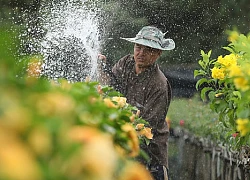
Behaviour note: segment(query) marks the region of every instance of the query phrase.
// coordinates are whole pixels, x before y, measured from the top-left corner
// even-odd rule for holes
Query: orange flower
[[[65,115],[69,113],[74,109],[75,105],[75,103],[73,99],[69,96],[68,95],[57,92],[49,92],[51,93],[46,93],[32,96],[32,101],[35,101],[38,112],[43,115],[49,116],[56,115]]]
[[[30,63],[28,63],[28,65],[27,72],[28,76],[34,77],[38,77],[40,76],[42,63],[41,64],[40,60],[35,58],[36,59],[32,59]]]
[[[136,130],[142,130],[144,128],[144,124],[137,124],[136,126]]]
[[[134,122],[135,118],[135,116],[137,115],[133,114],[129,117],[131,122]]]
[[[68,133],[68,137],[73,140],[77,142],[86,142],[84,143],[90,142],[95,138],[101,136],[101,130],[100,132],[97,128],[86,126],[75,126],[71,128]]]
[[[12,129],[18,133],[21,133],[27,130],[31,123],[31,119],[30,112],[29,110],[23,107],[16,105],[14,105],[9,107],[4,111],[0,121],[0,125],[2,125],[6,128]]]
[[[39,169],[38,164],[37,164],[33,154],[28,147],[26,147],[22,141],[10,131],[9,131],[5,129],[0,126],[0,171],[1,177],[4,177],[4,179],[26,180],[32,180],[36,179],[37,180],[41,179],[41,175]]]
[[[151,132],[151,128],[146,127],[144,128],[143,129],[139,131],[139,135],[142,135],[149,139],[152,139],[153,138],[153,134]]]
[[[166,117],[165,119],[167,123],[168,127],[168,129],[170,129],[171,121],[169,117]]]
[[[51,152],[53,144],[52,143],[52,139],[51,135],[47,129],[41,126],[38,126],[33,129],[32,130],[29,135],[28,140],[29,143],[34,152],[38,154],[39,155],[47,155]]]
[[[66,168],[67,172],[73,177],[80,173],[84,172],[90,177],[85,179],[111,180],[113,176],[117,161],[118,157],[113,144],[112,137],[107,134],[103,133],[97,129],[92,127],[82,126],[76,126],[69,130],[68,134],[70,138],[75,141],[83,144],[82,148],[79,150],[79,154],[72,158],[69,163],[66,164]]]
[[[136,115],[138,118],[140,114],[140,110],[137,110]]]
[[[119,180],[151,180],[153,179],[149,171],[141,164],[137,162],[130,162],[128,163],[127,163],[120,176]]]
[[[90,82],[91,81],[91,77],[90,76],[86,76],[85,81],[86,82]]]
[[[103,93],[103,91],[101,85],[98,85],[97,87],[97,91],[101,96]]]
[[[110,100],[112,99],[106,98],[104,100],[105,105],[110,108],[117,108],[117,106]]]
[[[121,108],[123,108],[126,104],[126,100],[128,100],[124,97],[112,97],[112,100],[116,102],[117,102],[117,106]]]
[[[129,142],[128,142],[131,149],[131,151],[129,155],[131,157],[136,157],[139,153],[139,140],[136,132],[133,126],[132,125],[127,123],[128,124],[123,125],[122,128],[124,132],[126,132],[129,138]]]

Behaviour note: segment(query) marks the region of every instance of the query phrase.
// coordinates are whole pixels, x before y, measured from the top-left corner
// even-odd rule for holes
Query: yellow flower
[[[141,164],[137,162],[128,162],[125,167],[122,171],[122,172],[118,180],[151,180],[153,179],[149,171]]]
[[[223,59],[222,56],[219,56],[217,61],[221,64],[225,66],[227,68],[233,65],[237,65],[237,59],[235,54],[229,54],[231,55],[226,55]]]
[[[216,96],[214,97],[218,97],[217,98],[223,95],[223,93],[218,93],[214,95]]]
[[[112,97],[112,100],[116,102],[117,102],[118,107],[123,108],[126,104],[126,100],[128,100],[124,97]]]
[[[232,42],[236,41],[239,37],[239,33],[236,31],[232,31],[234,32],[231,32],[228,38],[228,41]]]
[[[221,54],[219,57],[218,55],[217,62],[221,63],[225,60],[224,59]]]
[[[242,76],[242,71],[240,67],[241,66],[235,65],[233,65],[229,67],[229,77]]]
[[[235,85],[237,89],[244,91],[248,90],[249,89],[249,85],[247,79],[246,79],[243,77],[236,77],[238,78],[234,78],[234,80],[233,80]]]
[[[112,99],[106,98],[104,100],[105,105],[110,108],[117,108],[117,106],[110,100]]]
[[[250,132],[250,130],[249,126],[250,128],[249,123],[250,123],[248,119],[240,119],[242,118],[236,120],[237,126],[238,127],[236,127],[238,131],[240,131],[241,136],[245,136],[246,134]]]
[[[223,70],[219,68],[215,67],[211,70],[212,72],[212,78],[222,80],[225,78],[225,75]]]

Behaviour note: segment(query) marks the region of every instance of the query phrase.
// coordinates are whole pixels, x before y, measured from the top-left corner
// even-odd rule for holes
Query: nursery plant
[[[199,62],[200,68],[194,71],[194,76],[199,78],[196,85],[197,90],[200,90],[200,94],[203,101],[208,101],[210,104],[210,108],[218,114],[219,120],[224,125],[224,130],[223,132],[226,136],[228,144],[235,148],[245,147],[250,145],[250,73],[250,34],[246,35],[240,33],[236,31],[228,31],[228,39],[230,42],[227,47],[223,47],[228,53],[215,58],[211,58],[212,50],[206,53],[202,49],[201,54],[202,58]],[[234,142],[232,142],[232,134],[234,138]]]
[[[7,56],[0,57],[0,152],[0,179],[13,180],[56,179],[67,180],[71,179],[102,180],[128,180],[132,179],[151,180],[150,174],[145,167],[138,163],[135,159],[140,154],[147,159],[147,155],[140,150],[140,143],[148,143],[153,137],[151,129],[145,121],[139,117],[139,110],[126,102],[126,98],[108,86],[102,86],[97,82],[93,82],[88,79],[84,82],[77,82],[73,83],[63,79],[55,81],[39,76],[41,64],[40,56],[25,57],[30,61],[24,66],[19,68],[20,64],[11,53],[5,47],[1,47],[1,51],[8,52]],[[19,70],[25,70],[25,73],[21,73],[17,76]]]

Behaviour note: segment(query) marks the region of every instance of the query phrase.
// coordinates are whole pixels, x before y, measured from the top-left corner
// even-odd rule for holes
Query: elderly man
[[[167,79],[159,68],[156,62],[162,53],[163,50],[170,50],[174,49],[175,45],[174,41],[171,39],[165,39],[164,35],[158,28],[151,26],[144,26],[134,38],[121,38],[134,43],[134,55],[127,55],[119,60],[113,67],[112,70],[108,71],[111,77],[111,85],[125,96],[130,104],[137,107],[140,111],[140,116],[150,124],[153,134],[153,139],[148,146],[144,146],[140,147],[150,156],[150,164],[143,162],[151,172],[155,180],[164,180],[168,179],[167,171],[168,169],[168,137],[169,131],[165,119],[171,99],[171,88]],[[105,55],[99,55],[99,59],[106,59]]]

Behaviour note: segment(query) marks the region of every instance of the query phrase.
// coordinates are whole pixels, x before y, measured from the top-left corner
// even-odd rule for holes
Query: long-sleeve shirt
[[[156,63],[152,65],[140,74],[135,74],[135,62],[132,55],[127,55],[119,60],[112,69],[113,76],[112,79],[111,84],[115,89],[119,91],[127,98],[127,102],[136,107],[140,110],[140,116],[149,123],[152,129],[153,135],[153,139],[148,146],[142,147],[148,154],[151,158],[151,164],[158,164],[166,166],[168,169],[168,147],[167,149],[168,142],[168,138],[169,130],[165,119],[169,106],[171,98],[171,88],[169,83],[167,79],[161,71]]]

